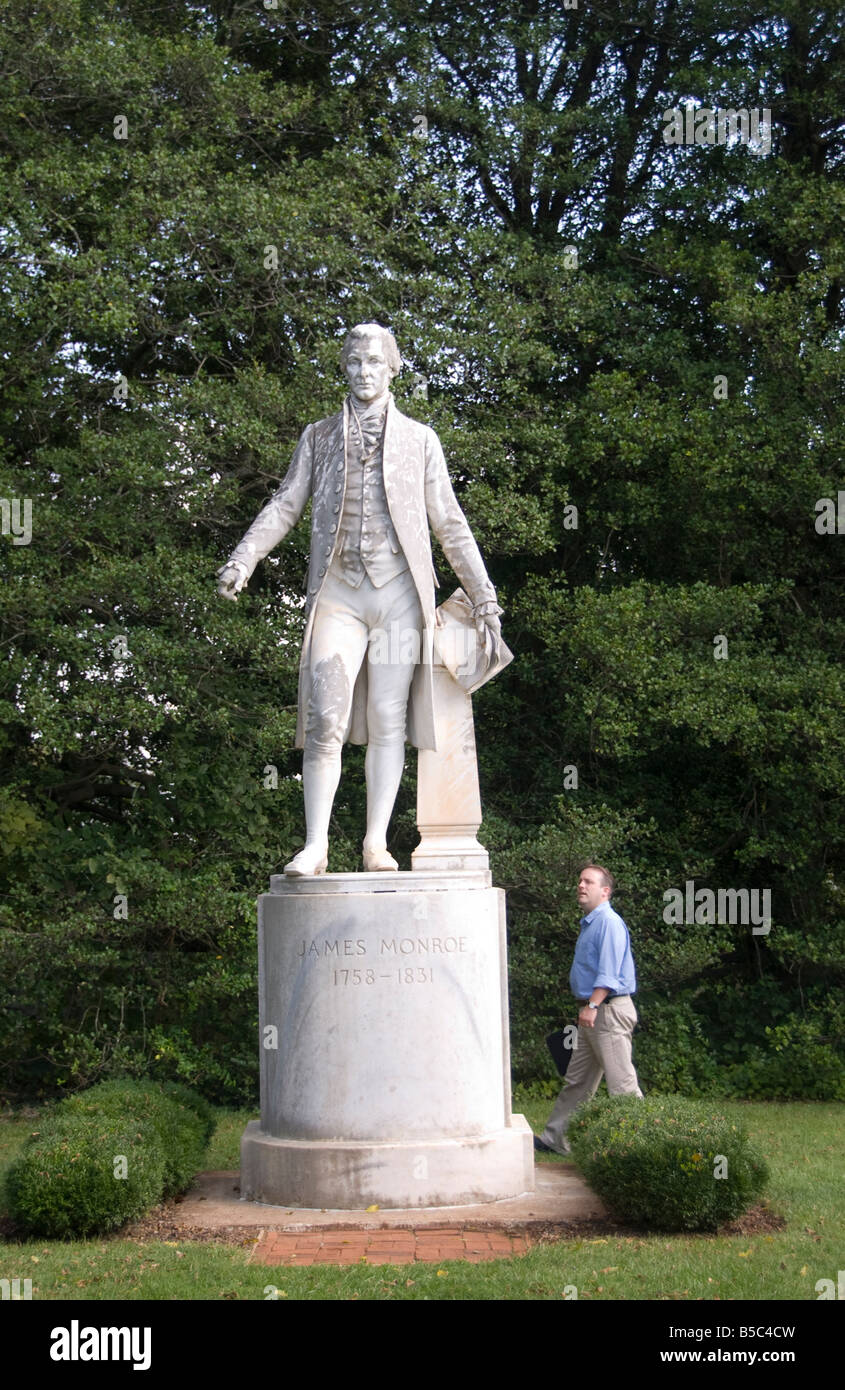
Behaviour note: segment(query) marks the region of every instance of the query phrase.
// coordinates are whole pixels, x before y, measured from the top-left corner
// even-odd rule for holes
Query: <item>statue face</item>
[[[345,370],[352,395],[359,401],[365,404],[377,399],[388,389],[392,375],[379,338],[356,339],[347,358]]]

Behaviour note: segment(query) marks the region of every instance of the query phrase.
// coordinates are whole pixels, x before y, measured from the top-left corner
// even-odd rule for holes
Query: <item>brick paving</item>
[[[263,1230],[249,1257],[252,1264],[296,1267],[317,1264],[341,1265],[363,1263],[370,1265],[403,1264],[418,1262],[439,1263],[445,1260],[461,1260],[473,1263],[525,1254],[529,1247],[526,1236],[499,1230],[474,1230],[458,1227],[426,1228],[417,1229],[351,1229],[296,1232]]]

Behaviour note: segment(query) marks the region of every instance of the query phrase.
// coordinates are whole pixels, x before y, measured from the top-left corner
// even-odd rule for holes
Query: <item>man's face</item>
[[[610,888],[602,884],[601,875],[594,869],[590,868],[583,871],[580,877],[577,890],[579,906],[583,908],[585,916],[610,897]]]
[[[391,379],[391,371],[387,361],[379,338],[356,339],[347,357],[345,369],[352,395],[360,402],[366,404],[382,396],[389,386]]]

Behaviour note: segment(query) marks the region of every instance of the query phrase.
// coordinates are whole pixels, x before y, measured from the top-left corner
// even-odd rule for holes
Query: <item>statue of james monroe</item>
[[[312,498],[312,528],[304,641],[301,655],[296,746],[304,748],[303,779],[307,834],[305,846],[283,870],[288,875],[322,874],[327,866],[329,820],[340,773],[343,742],[366,743],[367,828],[362,851],[365,871],[398,869],[386,846],[388,825],[403,770],[405,739],[418,748],[436,749],[432,672],[436,576],[433,568],[429,524],[471,602],[478,636],[494,654],[499,651],[501,609],[465,517],[455,497],[438,437],[432,429],[398,412],[389,388],[402,363],[393,334],[376,323],[354,326],[344,342],[340,361],[351,388],[341,412],[305,427],[285,478],[218,573],[220,595],[234,600],[258,563],[286,536]]]

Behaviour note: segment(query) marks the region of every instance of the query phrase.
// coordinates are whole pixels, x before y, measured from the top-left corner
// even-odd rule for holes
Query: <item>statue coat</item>
[[[409,565],[422,610],[421,654],[409,695],[407,740],[418,748],[435,749],[432,660],[435,619],[435,588],[438,584],[433,565],[429,526],[440,542],[445,555],[473,604],[495,602],[496,596],[470,528],[454,494],[439,439],[431,428],[399,413],[391,396],[388,402],[383,447],[383,476],[390,518]],[[312,500],[311,544],[307,583],[306,624],[300,663],[296,747],[304,747],[305,721],[311,688],[311,640],[321,592],[336,549],[346,484],[349,407],[346,401],[341,412],[305,427],[286,476],[230,556],[245,565],[249,575],[299,520],[310,496]],[[365,658],[355,686],[347,740],[356,743],[367,743],[367,662]]]

